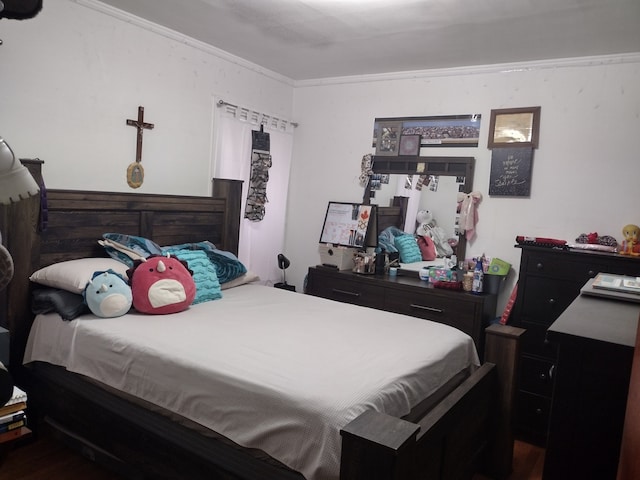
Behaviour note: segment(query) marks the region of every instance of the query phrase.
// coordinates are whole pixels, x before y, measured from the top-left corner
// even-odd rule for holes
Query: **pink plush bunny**
[[[467,194],[460,192],[458,196],[459,211],[460,215],[459,222],[460,231],[464,233],[465,237],[470,241],[475,237],[475,227],[478,221],[477,206],[482,199],[482,193],[475,191]]]

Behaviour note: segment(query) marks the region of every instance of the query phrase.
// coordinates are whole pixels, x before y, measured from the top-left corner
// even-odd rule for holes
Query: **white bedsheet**
[[[337,479],[339,475],[340,449],[339,429],[367,409],[375,409],[396,416],[406,415],[413,406],[466,367],[479,364],[472,338],[451,327],[410,317],[345,304],[259,285],[245,285],[224,292],[223,299],[196,305],[178,314],[155,316],[132,313],[120,318],[104,319],[89,315],[66,323],[56,314],[39,315],[35,320],[25,354],[25,363],[38,360],[58,365],[159,405],[217,431],[243,446],[261,449],[311,480]]]

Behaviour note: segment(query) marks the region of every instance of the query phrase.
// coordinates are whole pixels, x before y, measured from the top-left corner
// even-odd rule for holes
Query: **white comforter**
[[[65,323],[57,314],[39,315],[31,331],[24,362],[43,361],[58,365],[159,405],[217,431],[243,446],[261,449],[311,480],[337,479],[339,475],[340,449],[339,429],[368,408],[400,417],[457,373],[470,365],[478,365],[477,355],[471,338],[451,327],[410,317],[345,304],[259,285],[245,285],[225,291],[222,299],[196,305],[178,314],[155,316],[131,313],[119,318],[103,319],[90,315]]]

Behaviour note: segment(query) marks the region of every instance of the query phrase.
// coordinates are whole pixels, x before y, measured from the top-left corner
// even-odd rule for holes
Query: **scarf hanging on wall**
[[[270,154],[270,138],[269,133],[264,132],[262,124],[260,131],[252,131],[251,173],[250,176],[250,181],[244,217],[252,221],[261,221],[264,217],[266,212],[265,205],[268,201],[266,193],[266,189],[269,178],[269,169],[272,164],[272,158]]]

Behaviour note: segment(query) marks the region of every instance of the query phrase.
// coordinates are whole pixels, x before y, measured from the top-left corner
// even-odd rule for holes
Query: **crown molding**
[[[295,88],[331,85],[361,83],[438,77],[502,73],[506,74],[518,72],[578,67],[586,67],[607,65],[640,63],[640,52],[632,53],[547,60],[498,64],[423,70],[385,73],[315,79],[294,81]]]

